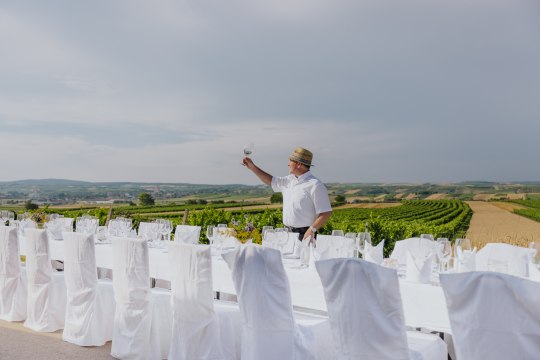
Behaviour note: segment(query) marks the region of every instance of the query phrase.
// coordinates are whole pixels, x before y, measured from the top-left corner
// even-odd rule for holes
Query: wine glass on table
[[[341,257],[341,248],[343,245],[344,241],[343,236],[344,238],[344,234],[343,230],[332,230],[332,234],[331,234],[333,238],[332,241],[332,245],[334,249],[335,255],[337,258]]]
[[[452,249],[451,244],[448,238],[438,238],[437,240],[436,249],[437,249],[436,253],[439,260],[440,265],[439,266],[439,272],[443,272],[443,271],[447,270],[447,264],[450,258],[452,253]]]

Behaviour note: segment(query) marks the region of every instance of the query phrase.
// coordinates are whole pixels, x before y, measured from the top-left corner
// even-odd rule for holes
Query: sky
[[[0,154],[3,166],[0,181],[53,178],[95,181],[174,182],[217,184],[258,184],[258,179],[241,164],[244,143],[254,142],[253,161],[272,176],[288,175],[288,157],[296,146],[304,147],[314,152],[312,173],[325,182],[362,183],[490,181],[540,181],[540,2],[534,0],[274,0],[182,1],[102,0],[84,1],[0,0]]]

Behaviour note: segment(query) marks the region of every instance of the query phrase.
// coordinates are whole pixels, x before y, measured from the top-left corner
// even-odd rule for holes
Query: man
[[[283,223],[290,231],[299,233],[299,241],[310,237],[312,242],[316,233],[329,219],[332,211],[326,187],[322,182],[311,174],[310,170],[313,154],[308,150],[300,147],[295,149],[289,159],[289,164],[288,164],[290,175],[282,177],[274,177],[256,166],[248,156],[243,159],[243,165],[253,172],[264,184],[271,185],[274,192],[283,192]]]

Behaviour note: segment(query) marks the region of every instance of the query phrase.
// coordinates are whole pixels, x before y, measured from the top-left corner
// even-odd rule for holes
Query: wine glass
[[[341,257],[341,249],[344,243],[344,234],[343,230],[332,230],[332,234],[330,234],[334,237],[332,241],[336,257]]]
[[[369,234],[365,232],[359,232],[356,238],[356,242],[357,258],[359,253],[363,257],[366,242],[370,242],[370,238],[368,241],[368,237],[367,236],[365,236]]]
[[[252,142],[248,142],[250,143],[245,144],[243,150],[245,156],[248,157],[253,153],[254,149],[254,144]]]
[[[214,225],[208,225],[206,231],[206,236],[209,241],[210,246],[214,245],[213,244],[214,234]]]
[[[354,256],[355,245],[356,241],[356,236],[357,236],[355,232],[349,232],[345,234],[345,244],[343,245],[346,255],[344,256],[349,257]]]
[[[436,253],[440,263],[439,268],[439,272],[443,272],[446,269],[448,261],[450,258],[452,251],[452,249],[450,241],[446,238],[438,238],[436,247],[437,251]]]
[[[434,239],[433,235],[431,234],[421,234],[420,237],[422,239],[428,239],[433,241]]]

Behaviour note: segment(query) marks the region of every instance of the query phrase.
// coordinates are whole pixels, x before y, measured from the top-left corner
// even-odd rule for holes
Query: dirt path
[[[514,207],[507,204],[501,207],[501,204],[478,201],[469,201],[467,202],[473,211],[473,214],[467,236],[479,249],[488,242],[503,242],[515,245],[527,247],[529,242],[534,241],[540,241],[540,223],[517,215],[510,212]]]

